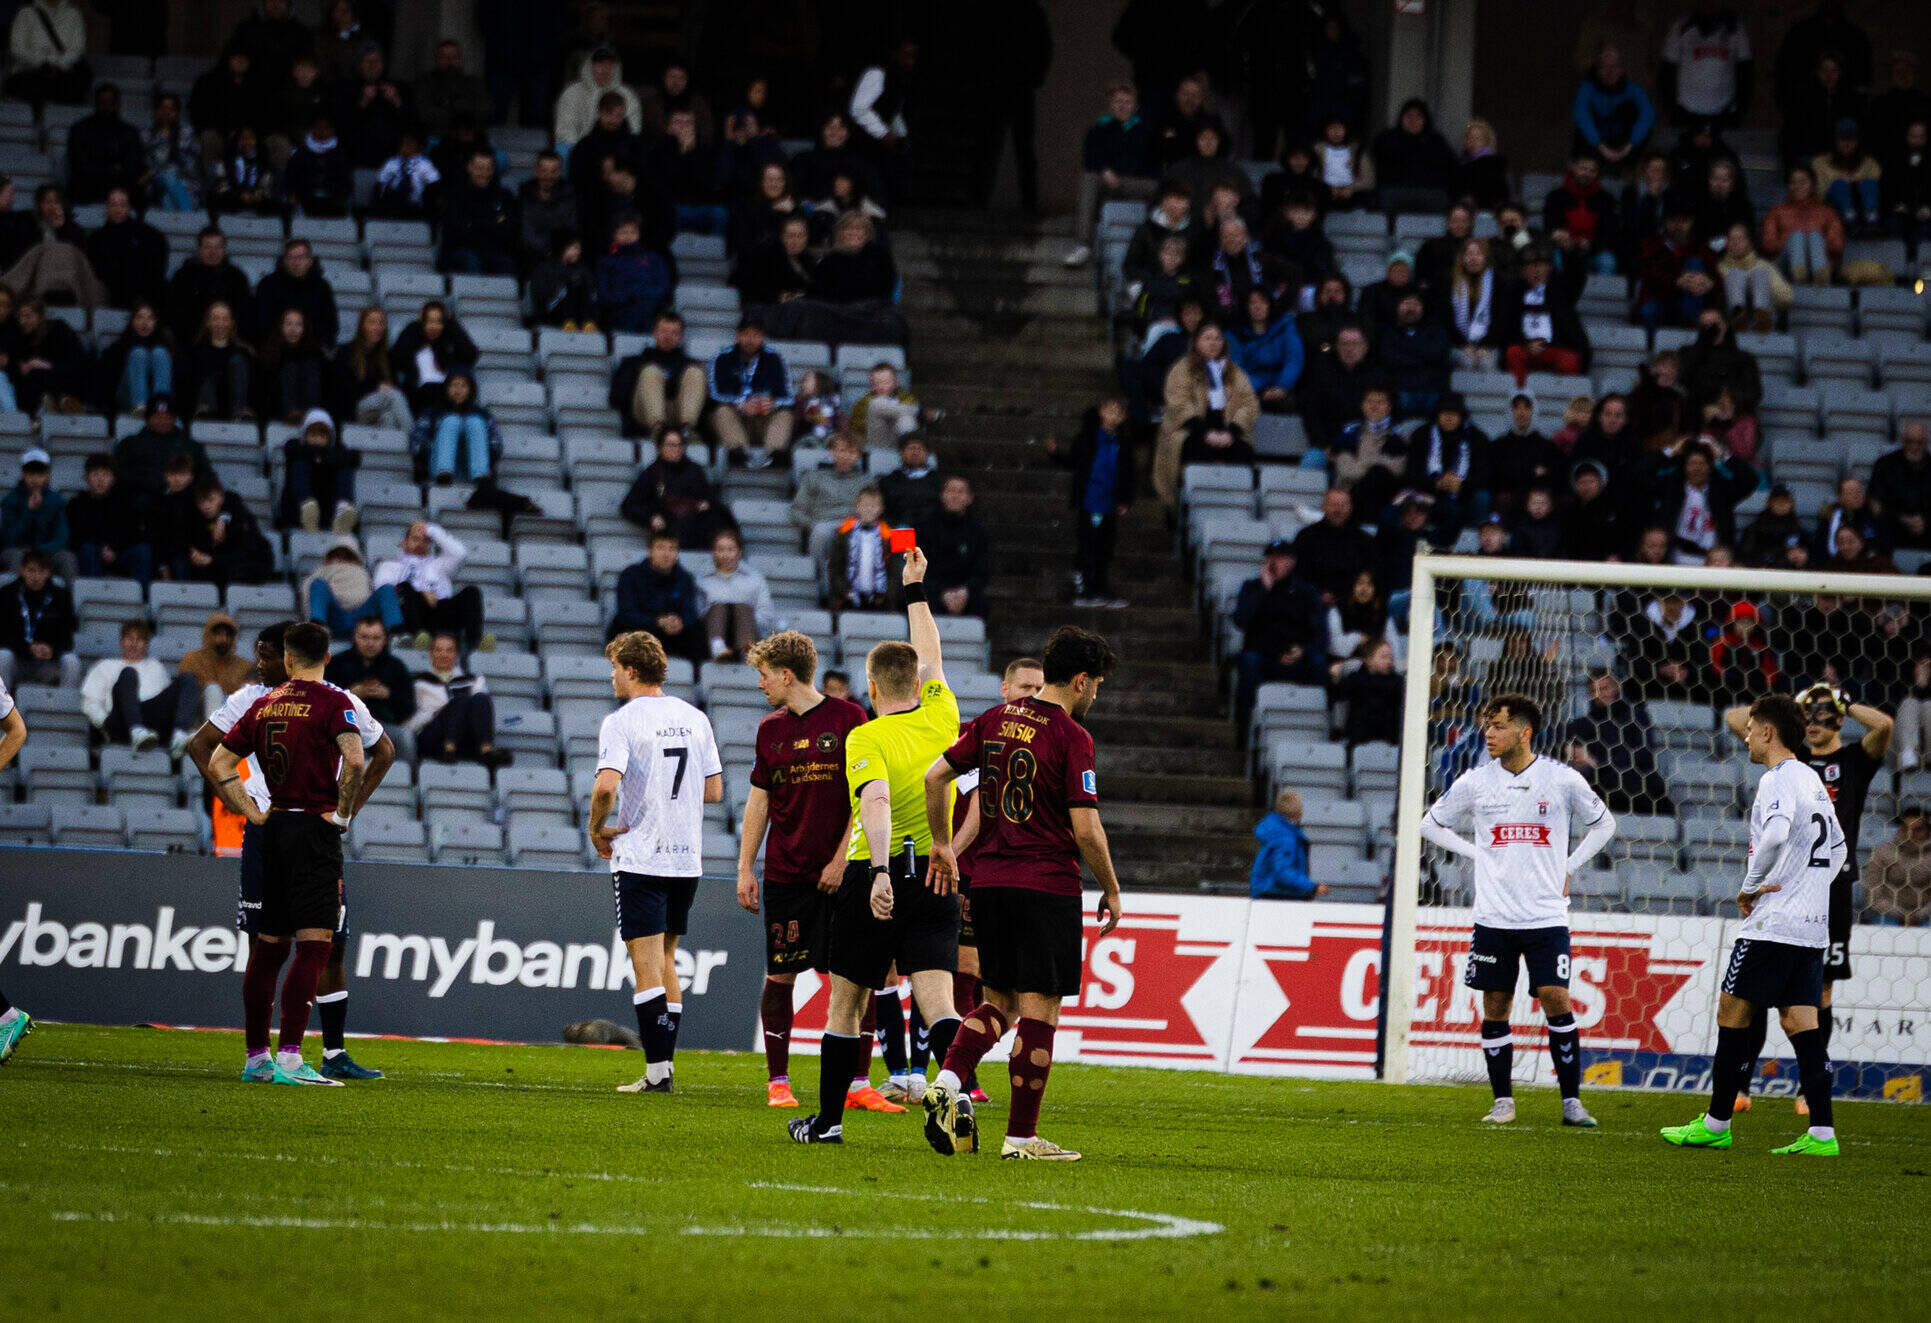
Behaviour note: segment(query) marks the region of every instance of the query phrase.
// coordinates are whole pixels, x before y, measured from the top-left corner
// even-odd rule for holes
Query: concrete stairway
[[[1070,604],[1075,518],[1067,503],[1068,476],[1050,462],[1037,438],[1073,436],[1083,411],[1116,385],[1090,270],[1068,272],[1059,262],[1072,242],[1065,221],[1037,222],[980,212],[924,213],[908,218],[892,241],[904,281],[903,305],[912,328],[911,382],[921,401],[948,411],[934,439],[943,464],[969,473],[994,546],[988,622],[995,665],[1041,648],[1056,626],[1071,622],[1104,633],[1123,659],[1087,720],[1096,741],[1103,809],[1117,867],[1127,887],[1192,891],[1244,887],[1254,851],[1252,793],[1192,586],[1156,502],[1144,498],[1121,525],[1113,588],[1131,603],[1125,610],[1077,609]]]

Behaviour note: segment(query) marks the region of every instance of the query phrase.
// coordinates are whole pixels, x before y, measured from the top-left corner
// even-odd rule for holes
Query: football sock
[[[289,943],[255,941],[251,945],[243,982],[246,1046],[251,1053],[268,1051],[276,990],[280,969],[288,954]]]
[[[1581,1067],[1579,1055],[1579,1034],[1573,1011],[1548,1019],[1548,1040],[1561,1096],[1566,1099],[1579,1097]]]
[[[1508,1021],[1485,1020],[1481,1023],[1481,1043],[1493,1096],[1498,1099],[1512,1097],[1512,1069],[1513,1051],[1512,1032]]]
[[[962,1017],[969,1015],[978,1004],[981,982],[977,975],[964,973],[953,974],[954,1004],[958,1014]]]
[[[671,1054],[670,1027],[664,988],[654,987],[633,993],[633,1002],[647,1063],[653,1066],[669,1063]]]
[[[876,1032],[878,1023],[877,1010],[874,998],[868,997],[866,1010],[860,1025],[861,1050],[858,1057],[853,1063],[854,1072],[851,1081],[851,1086],[854,1090],[869,1087],[871,1066],[876,1042]]]
[[[1769,1012],[1759,1007],[1746,1031],[1745,1054],[1738,1070],[1736,1092],[1746,1095],[1750,1092],[1765,1045],[1769,1027]]]
[[[331,946],[330,941],[297,941],[282,988],[282,1019],[278,1047],[282,1054],[299,1054],[310,1017],[316,987],[326,964]]]
[[[1043,1094],[1051,1064],[1051,1057],[1056,1030],[1055,1026],[1039,1020],[1024,1017],[1018,1021],[1014,1050],[1008,1065],[1012,1088],[1006,1134],[1009,1138],[1022,1139],[1034,1137]]]
[[[321,1031],[325,1059],[341,1053],[344,1049],[345,1027],[348,993],[345,988],[338,992],[318,995],[315,999],[316,1011],[321,1023]]]
[[[852,1036],[827,1032],[821,1038],[821,1072],[817,1129],[821,1135],[841,1128],[849,1081],[864,1049],[866,1035]]]
[[[907,1062],[906,1025],[899,987],[895,985],[877,992],[878,1041],[889,1074],[900,1075],[905,1073]]]
[[[1737,1075],[1749,1049],[1750,1031],[1748,1027],[1734,1028],[1719,1027],[1712,1072],[1711,1103],[1707,1114],[1710,1119],[1725,1124],[1709,1127],[1719,1132],[1725,1129],[1734,1111]]]
[[[0,1016],[9,1016],[12,1011],[12,1004],[5,996],[4,991],[0,991]]]
[[[955,1016],[946,1016],[928,1029],[928,1035],[931,1057],[943,1063],[962,1022]],[[920,1063],[920,1074],[924,1069],[924,1063]]]
[[[1792,1034],[1790,1040],[1797,1059],[1802,1094],[1810,1109],[1810,1121],[1813,1128],[1829,1129],[1833,1126],[1832,1103],[1832,1075],[1825,1036],[1821,1028]]]
[[[982,1004],[960,1025],[943,1060],[944,1069],[953,1076],[953,1088],[970,1075],[984,1056],[997,1044],[1009,1027],[1009,1022],[1003,1013],[989,1004]]]
[[[669,1025],[669,1056],[674,1060],[683,1009],[681,1001],[672,1001],[666,1003],[666,1013]]]
[[[1822,1050],[1827,1068],[1829,1058],[1830,1046],[1834,1028],[1834,1018],[1831,1007],[1825,1006],[1819,1009],[1819,1024],[1818,1031],[1821,1035]]]
[[[761,998],[761,1018],[768,1077],[771,1081],[788,1080],[789,1044],[794,1012],[794,985],[766,978]]]
[[[909,1073],[923,1075],[931,1058],[931,1049],[929,1028],[914,999],[907,998],[910,1017],[910,1039],[908,1057]]]

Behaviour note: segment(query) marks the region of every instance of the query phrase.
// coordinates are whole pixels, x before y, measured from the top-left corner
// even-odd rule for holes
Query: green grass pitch
[[[234,1318],[265,1308],[364,1317],[872,1318],[930,1309],[933,1317],[1052,1320],[1186,1315],[1524,1318],[1906,1317],[1922,1309],[1931,1271],[1915,1228],[1931,1184],[1931,1112],[1907,1105],[1839,1104],[1844,1156],[1836,1161],[1771,1158],[1801,1127],[1781,1099],[1739,1118],[1739,1148],[1726,1153],[1674,1151],[1654,1132],[1697,1113],[1689,1097],[1594,1093],[1599,1132],[1560,1129],[1553,1093],[1525,1090],[1515,1127],[1483,1130],[1484,1089],[1355,1085],[1069,1066],[1054,1071],[1041,1130],[1087,1155],[1080,1165],[1002,1163],[990,1154],[942,1159],[925,1147],[915,1115],[848,1117],[845,1147],[794,1147],[762,1097],[762,1060],[741,1054],[684,1054],[673,1097],[618,1095],[612,1087],[641,1073],[640,1053],[367,1041],[354,1050],[391,1078],[332,1090],[242,1085],[238,1035],[43,1025],[0,1076],[0,1318],[107,1317]],[[1004,1112],[998,1094],[981,1112],[995,1152]],[[796,1072],[801,1097],[815,1089],[815,1058]]]

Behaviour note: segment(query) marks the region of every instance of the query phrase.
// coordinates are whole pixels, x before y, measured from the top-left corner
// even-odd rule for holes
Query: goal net
[[[1536,752],[1578,768],[1618,816],[1616,839],[1571,879],[1570,993],[1583,1039],[1586,1086],[1707,1090],[1720,974],[1741,920],[1734,899],[1746,863],[1749,807],[1759,774],[1723,714],[1763,693],[1830,685],[1851,701],[1837,738],[1870,752],[1891,735],[1858,814],[1851,766],[1824,773],[1856,844],[1849,978],[1834,985],[1832,1057],[1842,1095],[1919,1100],[1931,1051],[1931,929],[1892,924],[1931,902],[1931,839],[1908,821],[1911,808],[1931,808],[1931,772],[1914,768],[1930,752],[1920,731],[1931,724],[1931,686],[1931,578],[1428,555],[1418,558],[1413,585],[1385,993],[1385,1077],[1395,1081],[1483,1081],[1479,994],[1463,984],[1471,933],[1472,865],[1419,839],[1419,818],[1456,775],[1488,759],[1477,716],[1486,699],[1509,691],[1528,695],[1545,713]],[[1553,1082],[1542,1014],[1522,975],[1512,1008],[1516,1076],[1526,1082]],[[1796,1094],[1794,1057],[1773,1018],[1756,1089],[1771,1096]],[[1823,738],[1828,719],[1806,729]]]

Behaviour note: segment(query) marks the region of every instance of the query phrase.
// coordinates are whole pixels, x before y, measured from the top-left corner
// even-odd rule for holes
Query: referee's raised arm
[[[945,683],[941,643],[934,616],[925,596],[924,580],[928,565],[924,551],[914,546],[905,556],[901,579],[902,588],[905,596],[909,630],[909,640],[918,657],[920,687],[933,679]]]

